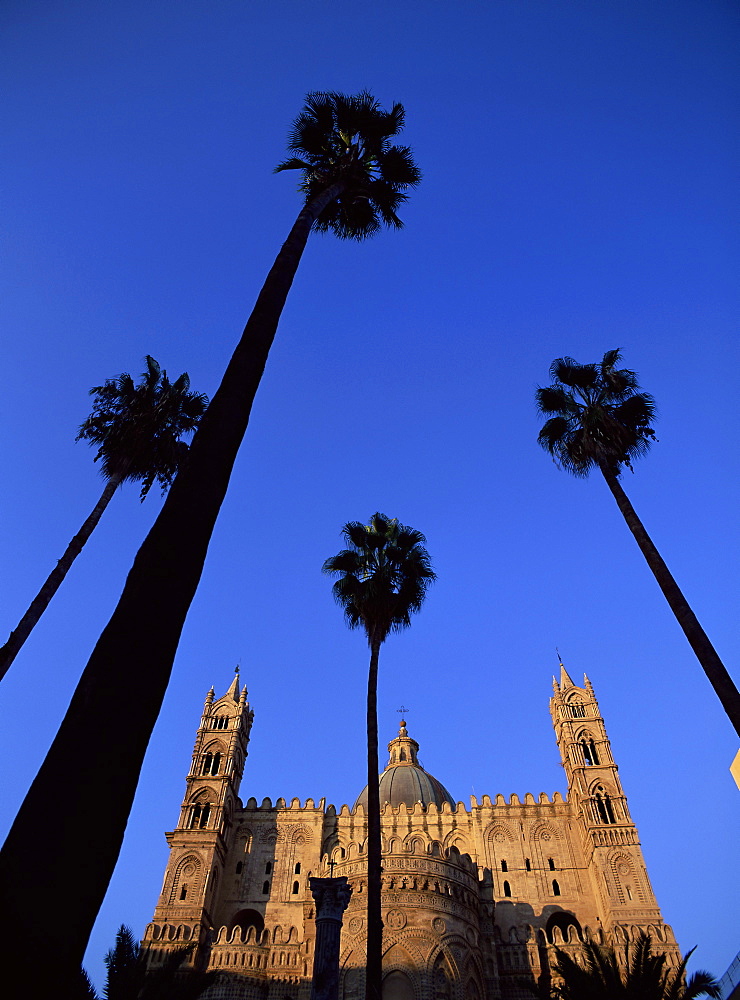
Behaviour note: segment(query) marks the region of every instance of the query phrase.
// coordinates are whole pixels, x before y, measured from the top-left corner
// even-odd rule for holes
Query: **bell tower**
[[[246,687],[239,689],[239,668],[226,695],[216,700],[213,687],[208,693],[197,733],[178,824],[175,830],[166,834],[171,853],[163,886],[154,914],[154,922],[147,928],[145,942],[157,950],[159,940],[177,948],[190,941],[205,944],[212,924],[213,909],[228,847],[229,835],[235,810],[239,805],[237,798],[254,714],[248,703]]]
[[[619,925],[662,924],[660,912],[649,882],[636,827],[631,817],[603,720],[591,683],[585,675],[582,687],[575,685],[561,662],[559,680],[553,679],[554,692],[550,707],[557,740],[567,779],[569,800],[579,823],[585,864],[589,872],[600,911],[599,917],[603,930],[613,933]]]

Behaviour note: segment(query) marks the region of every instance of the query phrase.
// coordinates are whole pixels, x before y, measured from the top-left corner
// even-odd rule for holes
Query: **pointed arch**
[[[216,800],[213,792],[209,789],[200,789],[192,797],[189,801],[186,816],[186,825],[188,829],[204,829],[211,825]]]
[[[301,846],[312,841],[313,837],[312,831],[307,827],[303,825],[299,825],[291,830],[289,836],[289,842],[297,846]]]
[[[436,953],[431,966],[432,991],[434,1000],[454,1000],[456,994],[455,985],[458,978],[458,972],[453,961],[445,949],[440,948]]]
[[[213,714],[211,716],[209,720],[209,729],[214,730],[226,730],[231,728],[231,718],[227,711],[222,707],[214,706]]]
[[[353,967],[345,968],[342,975],[340,995],[343,1000],[362,1000],[364,993],[364,978],[362,970],[354,965]]]
[[[545,931],[548,942],[552,944],[567,943],[570,933],[569,928],[573,927],[578,940],[583,941],[583,934],[581,926],[574,914],[568,911],[560,910],[550,915],[546,925]]]
[[[176,864],[170,889],[169,900],[170,904],[177,903],[184,903],[191,904],[193,900],[199,898],[202,885],[203,867],[202,859],[194,853],[189,853],[182,857]]]
[[[615,891],[621,903],[628,903],[633,900],[643,902],[645,898],[644,889],[634,860],[631,855],[623,851],[615,851],[608,857],[608,864]]]
[[[466,838],[464,836],[459,830],[453,830],[445,837],[444,844],[445,848],[449,851],[452,847],[456,848],[459,854],[470,853],[470,848]]]
[[[557,842],[561,840],[561,831],[554,825],[548,821],[541,821],[536,823],[531,833],[531,840],[539,842]]]
[[[608,825],[615,824],[616,822],[612,798],[607,788],[603,783],[595,784],[593,795],[597,816],[600,822]]]
[[[414,831],[405,838],[404,843],[404,849],[414,854],[425,854],[427,850],[428,837],[420,831]]]
[[[394,969],[383,975],[382,988],[382,1000],[416,1000],[416,992],[414,987],[414,983],[408,970]]]
[[[574,688],[565,697],[564,704],[568,717],[573,718],[582,719],[587,717],[586,712],[586,695],[581,689]]]

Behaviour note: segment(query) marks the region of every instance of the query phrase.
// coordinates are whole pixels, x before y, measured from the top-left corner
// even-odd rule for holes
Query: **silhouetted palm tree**
[[[740,693],[633,508],[619,481],[623,466],[631,468],[632,460],[646,453],[655,436],[651,424],[656,412],[652,397],[640,391],[635,372],[614,367],[621,358],[618,349],[605,354],[600,364],[580,364],[568,357],[555,360],[550,369],[554,384],[536,389],[538,411],[550,417],[540,431],[538,440],[562,468],[584,478],[595,467],[601,471],[627,524],[736,731],[740,736]]]
[[[98,448],[95,461],[101,460],[101,471],[106,483],[99,500],[72,540],[0,651],[0,680],[4,677],[26,640],[44,612],[96,526],[119,485],[126,481],[142,482],[141,497],[143,501],[155,481],[161,485],[163,494],[168,489],[188,449],[181,436],[194,431],[208,404],[206,395],[190,392],[190,378],[185,372],[172,384],[153,357],[146,356],[146,369],[138,386],[127,372],[90,390],[95,397],[93,411],[79,429],[77,440],[85,439]]]
[[[435,578],[424,543],[424,534],[375,512],[368,525],[349,521],[342,530],[348,547],[324,562],[323,571],[338,577],[332,588],[335,599],[343,608],[348,627],[364,629],[370,649],[367,702],[368,844],[368,921],[366,983],[366,1000],[380,1000],[382,979],[381,854],[377,705],[377,678],[380,647],[390,633],[411,626],[410,616],[421,609],[428,586]]]
[[[554,972],[563,981],[553,989],[553,997],[562,1000],[659,1000],[691,1000],[703,996],[721,998],[721,989],[718,982],[705,971],[697,971],[687,981],[685,977],[686,965],[694,949],[688,952],[676,968],[666,967],[666,954],[652,954],[650,937],[643,933],[628,947],[626,968],[622,968],[612,947],[586,943],[583,947],[583,965],[563,950],[557,949]]]
[[[160,513],[138,553],[113,616],[98,640],[52,747],[21,808],[0,855],[0,876],[5,904],[0,911],[0,952],[8,963],[35,965],[38,898],[65,899],[66,920],[50,943],[48,989],[57,989],[64,968],[74,975],[117,860],[146,748],[163,700],[184,621],[199,581],[211,536],[288,292],[312,228],[329,229],[341,237],[364,239],[384,224],[400,228],[397,211],[421,176],[407,147],[395,146],[389,141],[404,128],[404,108],[397,103],[386,113],[367,92],[354,97],[329,93],[309,95],[290,140],[291,152],[302,153],[277,169],[302,169],[305,202],[264,283],[240,341],[195,436],[185,466],[177,476]],[[47,837],[48,816],[52,815],[60,822],[53,838]],[[74,772],[74,792],[70,791],[67,778]]]
[[[192,950],[192,944],[168,951],[159,963],[150,966],[148,949],[136,941],[130,928],[122,924],[117,933],[114,947],[106,955],[104,959],[107,971],[106,981],[103,991],[103,1000],[196,1000],[217,978],[218,972],[205,973],[184,966]],[[97,995],[89,984],[89,995],[93,1000],[97,1000]]]

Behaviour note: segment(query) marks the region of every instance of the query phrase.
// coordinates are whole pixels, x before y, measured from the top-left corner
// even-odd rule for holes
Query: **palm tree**
[[[122,924],[117,933],[114,947],[107,952],[104,960],[107,972],[103,995],[104,1000],[196,1000],[217,978],[218,972],[203,973],[191,968],[183,968],[192,950],[192,945],[182,946],[167,953],[159,964],[152,966],[149,961],[149,950],[136,941],[130,928]],[[88,993],[82,995],[99,1000],[83,969],[82,974],[87,984]]]
[[[632,460],[646,453],[655,436],[652,424],[655,414],[653,398],[640,390],[635,371],[615,368],[621,356],[617,349],[605,353],[600,364],[579,364],[569,357],[556,359],[549,370],[554,384],[536,391],[537,408],[542,414],[550,416],[539,433],[538,442],[552,455],[559,466],[577,476],[584,477],[595,467],[600,470],[627,524],[736,731],[740,736],[740,693],[632,506],[618,479],[623,467],[632,468]]]
[[[142,482],[140,497],[144,499],[155,482],[161,485],[163,494],[167,491],[188,450],[181,437],[194,431],[208,404],[206,395],[190,392],[190,377],[184,372],[173,384],[153,357],[146,355],[146,369],[138,386],[127,372],[89,390],[95,398],[92,413],[80,427],[76,440],[84,439],[99,448],[94,461],[100,460],[105,486],[97,503],[72,540],[0,651],[0,680],[4,677],[26,640],[48,606],[72,565],[95,528],[118,487],[125,481]]]
[[[410,616],[421,609],[428,586],[435,578],[424,543],[424,534],[376,512],[368,525],[351,521],[341,529],[348,547],[324,563],[323,572],[339,577],[332,587],[335,600],[343,607],[348,628],[363,628],[370,648],[370,660],[367,695],[368,855],[368,925],[366,979],[366,1000],[380,1000],[382,980],[381,857],[377,707],[377,678],[380,647],[390,633],[411,626]]]
[[[625,967],[620,966],[614,948],[589,942],[583,946],[585,963],[581,964],[563,950],[557,949],[554,971],[561,981],[553,990],[553,997],[559,1000],[629,1000],[634,997],[643,1000],[691,1000],[703,996],[721,998],[721,986],[707,971],[697,971],[686,982],[685,973],[687,963],[694,950],[690,950],[675,969],[666,968],[666,954],[652,954],[650,937],[641,932],[634,945],[627,948],[627,962]]]
[[[304,204],[263,285],[239,343],[191,445],[187,462],[176,478],[161,511],[137,555],[116,608],[93,651],[59,731],[0,852],[0,876],[5,904],[0,911],[0,952],[9,961],[37,968],[34,942],[38,924],[38,898],[64,899],[68,919],[49,945],[56,950],[48,964],[48,989],[57,990],[64,969],[74,976],[118,857],[146,748],[164,697],[182,628],[201,575],[209,542],[286,299],[311,229],[329,229],[341,237],[364,239],[383,225],[401,227],[397,212],[420,175],[407,148],[389,143],[404,127],[404,108],[398,103],[385,112],[367,92],[351,97],[330,93],[309,95],[288,144],[296,156],[278,169],[301,169]],[[60,821],[53,838],[46,834],[50,814]],[[74,774],[73,792],[67,781]]]

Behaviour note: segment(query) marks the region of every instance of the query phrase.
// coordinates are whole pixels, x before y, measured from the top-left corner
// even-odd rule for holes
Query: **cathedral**
[[[419,746],[402,720],[398,735],[388,744],[389,762],[380,777],[383,847],[383,1000],[518,1000],[532,996],[532,987],[547,986],[556,947],[575,955],[586,938],[615,945],[623,957],[628,943],[644,930],[673,967],[681,959],[671,928],[665,924],[650,885],[639,842],[591,682],[575,685],[562,666],[549,707],[567,780],[567,795],[471,797],[469,806],[453,800],[446,788],[418,763]],[[160,897],[143,939],[155,964],[171,949],[192,943],[195,965],[222,973],[207,995],[214,1000],[309,1000],[315,933],[315,904],[309,886],[309,877],[346,876],[352,893],[341,931],[340,1000],[363,1000],[367,870],[365,788],[350,809],[298,798],[242,802],[238,795],[254,716],[237,676],[224,697],[207,694],[176,829],[166,835],[171,852]]]

